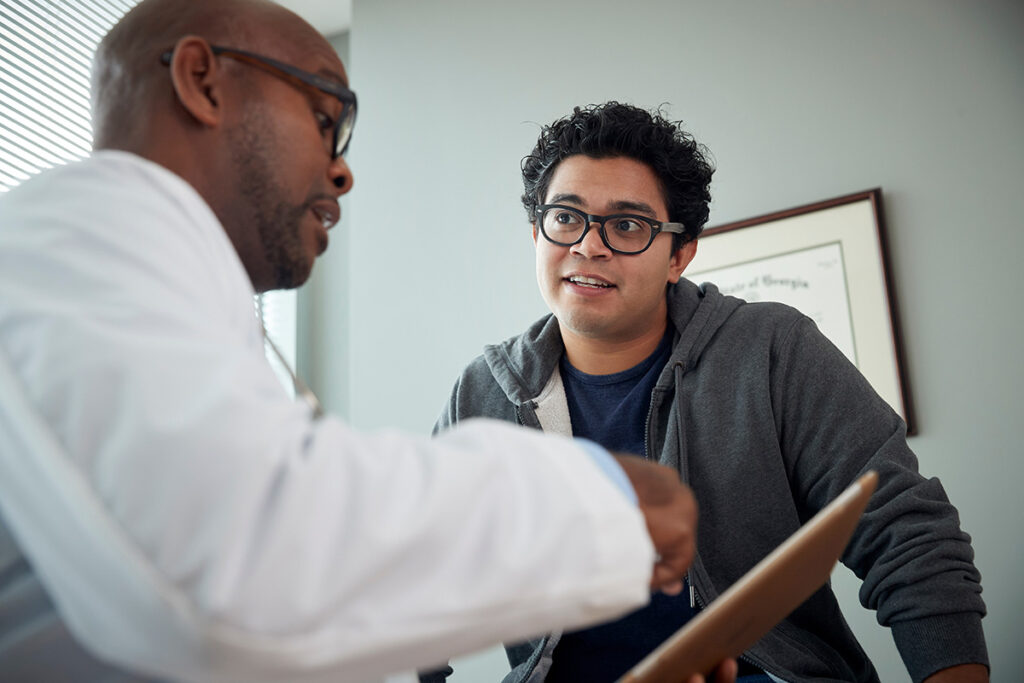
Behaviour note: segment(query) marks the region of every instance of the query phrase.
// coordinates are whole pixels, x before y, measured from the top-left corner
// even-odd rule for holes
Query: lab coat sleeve
[[[306,408],[289,400],[247,330],[252,291],[236,292],[228,273],[240,270],[217,236],[191,231],[203,216],[180,218],[180,190],[134,205],[99,179],[95,170],[83,179],[70,175],[60,210],[43,204],[45,185],[0,210],[0,510],[75,635],[98,656],[123,666],[172,679],[214,681],[360,681],[405,669],[427,666],[486,645],[609,618],[646,602],[653,554],[642,516],[573,442],[489,421],[471,421],[432,440],[391,432],[359,433],[335,418],[313,420]]]

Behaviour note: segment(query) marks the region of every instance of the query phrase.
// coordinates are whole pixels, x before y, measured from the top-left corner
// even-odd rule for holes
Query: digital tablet
[[[849,540],[877,484],[877,473],[869,470],[709,605],[623,676],[618,683],[678,683],[694,673],[707,673],[724,659],[739,656],[824,584]]]

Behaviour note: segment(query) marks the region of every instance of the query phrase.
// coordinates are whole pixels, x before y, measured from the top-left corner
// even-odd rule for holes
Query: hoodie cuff
[[[989,660],[981,622],[981,615],[974,612],[965,612],[924,618],[890,624],[896,645],[914,683],[919,683],[931,675],[943,669],[964,664],[982,664],[989,668]]]

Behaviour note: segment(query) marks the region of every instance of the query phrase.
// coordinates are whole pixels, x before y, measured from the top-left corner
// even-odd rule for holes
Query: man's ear
[[[203,126],[215,127],[221,123],[223,112],[221,104],[222,88],[222,71],[218,66],[216,58],[206,40],[197,36],[189,35],[178,40],[175,46],[170,65],[171,78],[177,99],[184,109]]]
[[[533,240],[535,244],[536,245],[538,237],[538,230],[537,225],[535,222],[531,224],[532,226],[532,234]]]
[[[669,263],[667,282],[674,283],[679,280],[683,272],[696,255],[697,247],[697,239],[691,239],[678,249],[674,251]]]

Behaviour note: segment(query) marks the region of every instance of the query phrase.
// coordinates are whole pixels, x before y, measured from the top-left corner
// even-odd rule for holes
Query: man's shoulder
[[[485,346],[482,353],[467,365],[463,373],[463,377],[487,376],[493,379],[512,400],[520,401],[535,397],[543,388],[564,351],[557,320],[549,314],[530,325],[526,330],[503,341]]]
[[[463,369],[460,374],[458,380],[459,384],[475,384],[489,378],[493,379],[492,374],[490,370],[484,353],[481,353],[470,361]]]
[[[435,432],[453,425],[464,420],[476,417],[487,417],[501,419],[509,419],[509,410],[514,417],[514,408],[509,402],[504,391],[493,375],[483,354],[475,358],[464,368],[454,384],[446,407],[438,418],[434,428]]]
[[[807,317],[804,313],[790,305],[773,301],[746,301],[741,299],[741,305],[737,306],[734,316],[738,316],[736,322],[789,326],[797,321]]]
[[[2,204],[7,210],[29,215],[48,216],[55,213],[73,219],[111,214],[116,217],[124,214],[128,207],[160,201],[164,204],[189,205],[201,202],[196,192],[181,178],[163,166],[128,152],[103,150],[83,158],[44,170],[4,195]],[[159,221],[166,212],[164,205],[160,211],[153,211],[147,222]],[[59,197],[61,202],[54,202],[54,197]]]
[[[46,169],[27,179],[0,196],[0,211],[7,213],[16,212],[39,205],[41,199],[51,202],[55,193],[63,191],[60,186],[68,182],[68,178],[75,176],[81,172],[81,167],[91,163],[92,156],[85,159],[71,162]]]
[[[744,338],[775,337],[788,332],[800,321],[810,321],[805,314],[790,305],[773,301],[750,301],[721,291],[712,283],[703,283],[698,286],[691,283],[681,284],[674,293],[673,311],[675,320],[684,326],[694,323],[705,329],[703,335],[718,337],[737,335]]]
[[[498,343],[485,346],[482,353],[474,358],[463,368],[452,390],[449,405],[449,416],[453,421],[470,417],[497,417],[501,419],[514,419],[516,407],[533,399],[542,391],[557,364],[563,350],[560,334],[553,317],[548,315],[533,324],[523,332]]]

